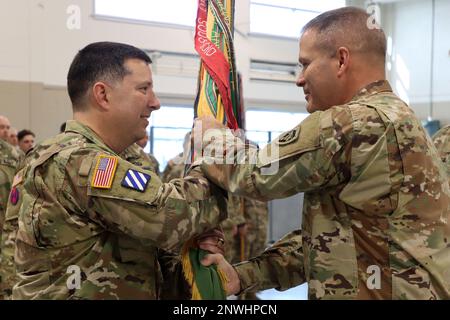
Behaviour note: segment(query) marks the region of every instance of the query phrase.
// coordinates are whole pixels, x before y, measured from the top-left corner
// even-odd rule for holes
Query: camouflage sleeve
[[[161,173],[159,167],[159,163],[157,159],[152,154],[148,154],[148,156],[150,160],[152,167],[153,171],[160,177],[161,177]]]
[[[172,169],[173,165],[174,165],[171,160],[169,160],[165,168],[162,173],[162,178],[161,178],[163,182],[167,182],[171,180],[170,177],[170,176]]]
[[[324,112],[316,112],[312,114],[294,129],[282,134],[265,148],[259,151],[255,147],[247,145],[232,135],[229,130],[211,130],[210,134],[204,136],[204,156],[201,160],[201,168],[209,179],[224,189],[234,193],[261,200],[268,200],[287,197],[300,192],[305,192],[319,188],[333,186],[349,176],[347,171],[338,169],[345,168],[344,163],[348,157],[346,153],[351,149],[349,134],[353,128],[345,124],[352,123],[350,111],[344,107],[335,107]]]
[[[189,285],[184,277],[183,272],[180,255],[176,254],[160,249],[158,249],[158,260],[161,268],[161,272],[163,277],[161,288],[161,299],[166,300],[187,300],[191,299],[191,290]]]
[[[306,281],[303,261],[304,261],[302,245],[302,241],[301,230],[297,230],[288,234],[266,250],[258,257],[249,260],[235,265],[234,266],[239,276],[241,284],[241,293],[252,290],[260,290],[274,288],[278,290],[285,290],[301,284]]]
[[[84,211],[93,221],[114,232],[123,233],[139,240],[145,245],[150,245],[169,250],[177,250],[181,245],[195,234],[202,232],[218,225],[220,221],[226,218],[226,202],[220,190],[209,183],[203,176],[199,168],[192,170],[189,176],[163,184],[154,172],[144,170],[118,157],[112,157],[118,161],[111,185],[103,188],[96,186],[94,179],[100,170],[98,165],[101,155],[95,154],[87,156],[72,156],[66,168],[80,168],[77,172],[66,169],[66,177],[60,201],[69,211],[72,207],[74,212]],[[133,186],[130,181],[138,174],[141,178],[141,183]]]
[[[231,224],[235,225],[239,225],[245,223],[246,221],[244,216],[243,199],[242,197],[235,196],[231,194],[228,194],[227,211],[228,209],[228,219],[225,221],[230,221]]]
[[[247,198],[245,198],[244,205],[244,216],[246,220],[250,220],[251,221],[258,217],[267,217],[269,213],[268,204],[268,202],[264,201],[259,201]]]
[[[0,227],[1,227],[3,226],[3,222],[5,218],[5,214],[10,190],[11,190],[11,185],[13,178],[15,169],[12,167],[0,164]],[[1,229],[0,230],[0,236],[1,234]]]
[[[433,141],[436,148],[438,152],[438,154],[440,158],[446,167],[447,171],[447,173],[450,177],[450,125],[439,130],[433,137]]]

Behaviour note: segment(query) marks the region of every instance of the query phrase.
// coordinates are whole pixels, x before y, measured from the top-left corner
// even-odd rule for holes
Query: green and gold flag
[[[233,42],[234,26],[234,14],[235,0],[199,0],[196,24],[195,43],[195,47],[200,56],[201,60],[198,83],[198,91],[194,108],[196,117],[208,115],[212,115],[218,120],[232,129],[237,129],[242,126],[238,123],[239,105],[239,92],[235,62],[235,56]]]
[[[235,0],[198,0],[195,39],[195,48],[201,59],[198,81],[198,90],[194,107],[194,113],[195,117],[210,115],[214,116],[220,122],[232,129],[237,129],[242,127],[243,118],[241,110],[241,97],[239,93],[238,78],[235,65],[235,56],[233,44],[234,26],[234,16]],[[193,239],[183,246],[182,255],[184,277],[192,287],[192,300],[209,299],[226,299],[224,287],[226,280],[225,275],[215,266],[205,267],[199,262],[207,253],[197,248]],[[191,158],[195,158],[192,151]]]

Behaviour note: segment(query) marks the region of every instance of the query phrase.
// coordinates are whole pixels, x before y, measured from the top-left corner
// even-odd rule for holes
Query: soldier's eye
[[[309,65],[310,64],[306,62],[302,63],[299,62],[298,65],[300,73],[301,72],[305,71],[305,70]]]

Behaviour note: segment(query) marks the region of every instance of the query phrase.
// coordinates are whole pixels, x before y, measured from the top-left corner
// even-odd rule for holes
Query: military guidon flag
[[[198,0],[195,39],[195,48],[200,56],[201,61],[198,79],[197,97],[194,106],[194,113],[195,117],[210,115],[233,130],[242,127],[240,112],[241,106],[237,74],[235,66],[235,54],[233,45],[235,0]],[[214,265],[207,268],[201,265],[200,261],[206,252],[197,248],[195,243],[192,239],[183,246],[182,253],[183,274],[192,287],[192,300],[203,299],[226,299],[224,286],[227,281],[224,274]],[[191,161],[195,158],[193,147],[191,153]]]

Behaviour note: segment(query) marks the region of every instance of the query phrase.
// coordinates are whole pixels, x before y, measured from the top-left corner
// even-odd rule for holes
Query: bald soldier
[[[305,192],[302,228],[288,235],[258,257],[232,267],[219,255],[209,255],[204,264],[218,263],[231,280],[227,288],[229,294],[239,293],[254,287],[285,289],[307,282],[310,299],[450,299],[450,226],[448,221],[450,198],[449,186],[444,168],[429,137],[411,109],[395,95],[385,77],[386,40],[383,30],[367,28],[368,14],[358,8],[346,7],[323,13],[312,20],[304,27],[300,41],[299,62],[302,68],[296,84],[304,90],[310,116],[293,129],[281,135],[260,152],[225,133],[226,129],[216,129],[214,143],[205,138],[204,143],[211,150],[221,148],[226,139],[228,154],[235,149],[235,156],[242,156],[246,147],[246,165],[211,164],[214,157],[205,158],[202,167],[209,179],[223,188],[234,193],[264,200],[287,197],[299,192]],[[220,124],[209,118],[197,122],[195,131],[201,123],[204,129],[220,128]]]
[[[15,184],[19,191],[18,228],[16,240],[15,262],[19,281],[13,288],[13,299],[160,299],[163,283],[163,263],[159,258],[159,250],[176,251],[186,241],[197,234],[217,225],[227,216],[220,195],[213,197],[213,191],[199,170],[194,169],[184,178],[163,184],[154,172],[146,170],[130,161],[123,154],[130,145],[144,136],[150,114],[161,106],[154,92],[149,57],[141,50],[125,44],[106,42],[98,42],[86,46],[75,56],[68,73],[68,90],[73,106],[73,121],[68,121],[64,133],[39,144],[27,157],[35,158],[24,167]],[[173,278],[177,274],[169,271]]]
[[[440,158],[444,164],[447,170],[447,174],[449,178],[450,176],[450,125],[447,125],[439,130],[433,137],[433,141],[438,152]]]

